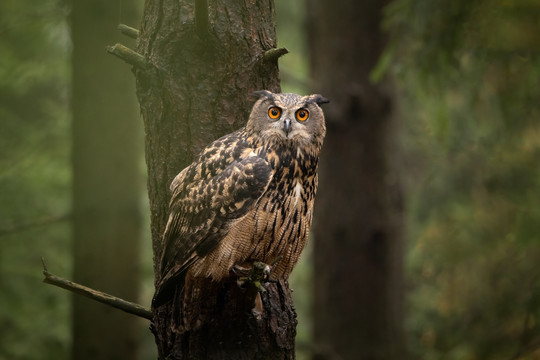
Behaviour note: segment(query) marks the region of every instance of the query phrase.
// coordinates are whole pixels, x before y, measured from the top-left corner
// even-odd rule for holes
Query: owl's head
[[[329,101],[321,95],[311,95],[303,96],[291,93],[273,93],[266,90],[254,92],[254,95],[259,98],[253,106],[246,128],[249,132],[258,136],[267,141],[289,142],[301,145],[316,144],[321,146],[326,131],[325,124],[324,115],[320,105]]]

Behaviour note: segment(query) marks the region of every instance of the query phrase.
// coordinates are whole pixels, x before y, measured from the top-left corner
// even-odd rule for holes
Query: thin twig
[[[43,272],[45,277],[43,281],[45,283],[57,286],[73,292],[87,297],[94,300],[143,318],[151,320],[152,318],[152,312],[148,309],[138,304],[133,303],[96,290],[90,288],[62,278],[49,273],[45,261],[42,256]]]

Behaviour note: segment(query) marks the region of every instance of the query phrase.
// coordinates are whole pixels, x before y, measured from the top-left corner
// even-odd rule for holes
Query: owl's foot
[[[269,279],[271,270],[271,266],[262,262],[256,261],[252,263],[251,268],[239,265],[235,265],[232,270],[238,277],[237,283],[240,287],[244,288],[250,285],[252,286],[260,292],[265,292],[264,283],[269,282]]]

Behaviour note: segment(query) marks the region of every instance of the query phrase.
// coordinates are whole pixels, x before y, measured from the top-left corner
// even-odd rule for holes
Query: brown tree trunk
[[[115,30],[118,24],[118,10],[107,0],[80,1],[74,0],[72,4],[73,76],[73,198],[74,280],[82,284],[111,293],[132,301],[137,301],[140,280],[138,269],[142,219],[141,215],[140,196],[143,184],[143,175],[140,171],[142,127],[138,122],[137,100],[133,91],[134,81],[128,67],[105,53],[105,46],[118,41],[119,34]],[[135,317],[77,295],[73,296],[73,335],[72,358],[77,360],[94,359],[136,359],[140,334],[140,323]],[[134,22],[139,19],[136,3],[123,2],[123,20]]]
[[[273,1],[237,1],[215,0],[208,9],[205,1],[182,0],[178,1],[147,0],[139,39],[138,52],[145,56],[150,64],[148,68],[136,71],[137,89],[146,130],[146,155],[149,175],[148,186],[150,200],[155,270],[162,251],[162,235],[167,219],[170,182],[193,158],[202,148],[217,138],[246,124],[251,104],[248,97],[251,92],[262,89],[279,90],[277,58],[269,59],[264,57],[264,52],[276,47]],[[156,338],[160,359],[288,359],[294,357],[294,339],[296,320],[287,282],[270,285],[269,291],[262,296],[264,311],[261,317],[253,316],[253,295],[240,290],[235,282],[215,283],[202,280],[184,289],[179,289],[173,301],[155,309],[152,327]]]
[[[319,355],[316,359],[331,358],[336,355],[343,359],[403,359],[402,302],[403,212],[400,186],[396,170],[394,95],[389,80],[374,84],[368,79],[386,44],[386,39],[381,30],[382,11],[387,1],[338,0],[334,1],[308,0],[309,46],[311,53],[311,70],[316,92],[322,92],[332,101],[326,109],[328,131],[320,163],[320,188],[316,204],[314,225],[315,291],[315,341]]]

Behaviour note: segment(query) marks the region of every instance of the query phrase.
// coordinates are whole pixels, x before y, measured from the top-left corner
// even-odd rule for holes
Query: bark
[[[109,292],[125,299],[136,300],[139,292],[139,279],[138,272],[141,224],[140,203],[140,192],[142,188],[142,175],[140,168],[142,127],[138,122],[137,103],[133,90],[134,82],[128,67],[106,54],[105,45],[115,42],[121,35],[115,31],[118,24],[118,9],[105,0],[82,1],[74,0],[72,4],[73,74],[73,202],[74,280],[82,284]],[[139,340],[139,321],[135,317],[77,295],[73,296],[73,336],[72,359],[136,359]],[[138,20],[136,3],[124,2],[122,10],[124,21]]]
[[[370,82],[369,76],[386,44],[386,38],[381,31],[382,10],[388,1],[374,1],[338,0],[331,2],[320,0],[308,0],[309,45],[311,53],[311,71],[316,91],[324,94],[332,101],[325,110],[328,130],[320,164],[320,189],[315,207],[314,236],[315,280],[315,340],[319,354],[316,359],[331,358],[336,355],[343,359],[404,359],[402,321],[403,212],[400,186],[396,168],[397,158],[395,134],[396,127],[394,99],[391,82],[386,80],[376,84]]]
[[[146,58],[149,68],[136,70],[137,90],[146,131],[146,157],[149,175],[148,182],[155,270],[162,251],[161,237],[167,220],[170,182],[193,158],[201,149],[215,139],[244,125],[252,104],[248,97],[251,92],[262,89],[279,91],[277,59],[264,59],[264,52],[276,47],[273,1],[237,1],[215,0],[206,8],[206,1],[191,1],[147,0],[138,45],[138,52]],[[217,283],[201,280],[180,289],[170,303],[154,310],[152,329],[155,335],[160,358],[185,359],[285,359],[294,357],[294,339],[296,320],[287,282],[272,284],[262,298],[264,310],[261,315],[252,311],[256,297],[253,292],[240,290],[234,281]]]

